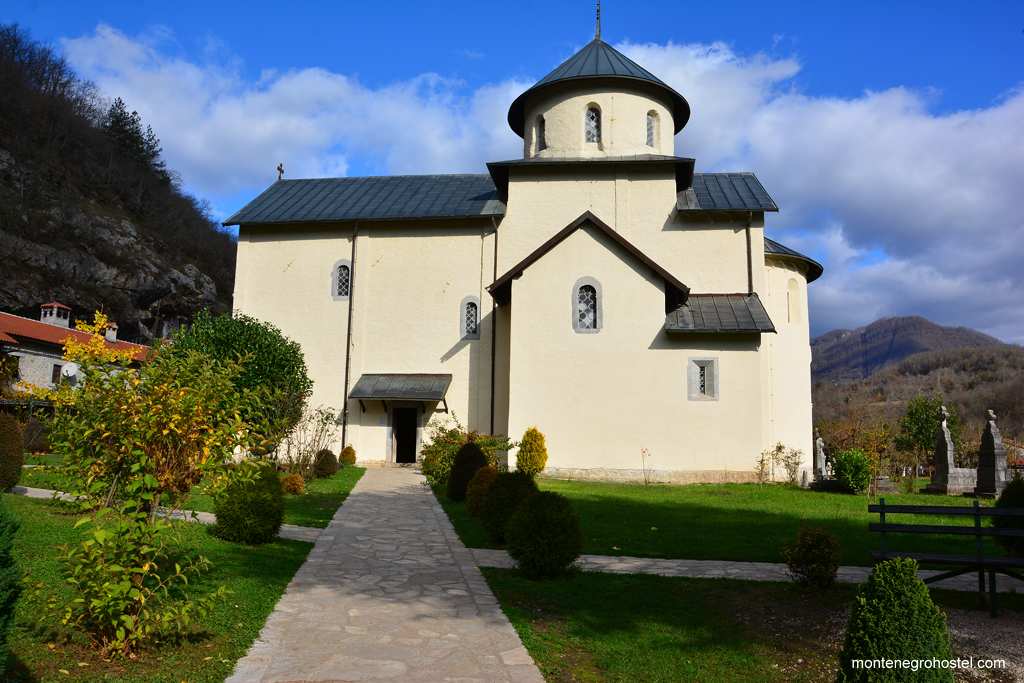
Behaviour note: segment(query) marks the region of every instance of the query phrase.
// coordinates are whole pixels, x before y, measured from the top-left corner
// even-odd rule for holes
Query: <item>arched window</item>
[[[792,278],[788,281],[787,288],[787,314],[788,322],[792,323],[800,321],[800,295],[799,286],[797,280]]]
[[[479,339],[480,335],[480,329],[479,312],[480,308],[479,299],[473,296],[469,296],[464,298],[460,305],[460,328],[462,339]]]
[[[332,270],[331,283],[331,296],[336,300],[349,298],[351,293],[352,277],[351,263],[346,259],[336,262]]]
[[[585,140],[589,143],[601,143],[601,112],[599,107],[595,103],[587,106],[585,117]]]
[[[536,126],[535,130],[536,140],[536,149],[538,152],[547,148],[546,139],[546,128],[544,116],[541,115],[536,118]]]
[[[658,136],[658,117],[657,113],[653,111],[649,111],[646,116],[646,145],[655,148]]]
[[[573,289],[573,329],[580,333],[590,333],[599,331],[602,327],[603,319],[600,284],[592,278],[586,277],[577,281]]]

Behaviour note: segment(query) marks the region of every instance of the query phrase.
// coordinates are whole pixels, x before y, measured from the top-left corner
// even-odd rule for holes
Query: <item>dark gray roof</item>
[[[572,80],[620,78],[651,85],[671,97],[673,112],[674,132],[678,133],[689,120],[690,108],[684,97],[648,71],[599,38],[596,38],[519,96],[511,105],[508,115],[509,126],[519,135],[523,137],[525,101],[527,97],[554,84]]]
[[[277,181],[255,199],[225,221],[223,225],[418,219],[462,218],[505,215],[505,205],[501,200],[493,178],[487,174],[444,175],[356,177],[284,180]],[[682,211],[778,211],[776,206],[752,173],[692,174],[692,187],[678,194],[677,206]],[[634,156],[586,160],[574,159],[511,160],[489,164],[491,172],[503,186],[507,186],[509,168],[549,164],[662,163],[676,163],[677,181],[689,179],[692,159],[655,155]]]
[[[766,255],[772,255],[784,258],[790,258],[804,263],[808,267],[807,278],[808,284],[819,278],[823,273],[823,267],[820,263],[813,259],[781,244],[765,236],[764,241],[764,250]]]
[[[391,176],[279,180],[239,211],[225,221],[223,225],[358,220],[363,221],[416,218],[430,219],[504,215],[505,206],[497,197],[493,182],[488,174],[452,174],[444,175]]]
[[[664,329],[670,333],[774,333],[776,330],[757,294],[697,294],[691,293],[684,304],[667,314]]]
[[[444,399],[452,378],[452,374],[363,374],[352,389],[348,397],[355,399],[439,401]]]
[[[753,173],[702,173],[694,175],[691,188],[679,193],[677,205],[680,210],[713,211],[759,211],[778,212],[778,207]]]

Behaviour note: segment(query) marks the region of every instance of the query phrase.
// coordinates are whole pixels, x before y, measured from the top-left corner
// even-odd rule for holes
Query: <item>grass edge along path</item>
[[[841,544],[841,565],[871,566],[870,553],[878,548],[880,534],[868,532],[868,522],[878,520],[878,515],[866,512],[869,502],[878,502],[878,497],[812,491],[778,484],[727,484],[651,485],[562,480],[538,478],[540,489],[567,495],[580,516],[584,538],[583,554],[680,559],[782,562],[781,548],[794,539],[801,527],[820,527],[835,535]],[[494,548],[479,522],[466,511],[465,504],[448,500],[442,491],[435,489],[435,494],[464,544],[472,548]],[[974,552],[974,539],[970,537],[889,534],[889,546],[909,551]],[[961,506],[973,505],[971,498],[922,494],[885,493],[886,503]],[[904,516],[899,521],[952,524],[972,524],[971,519]],[[988,538],[986,554],[1002,554]]]
[[[56,680],[60,679],[177,682],[223,681],[252,644],[292,578],[312,548],[311,543],[278,539],[263,546],[249,546],[222,541],[208,534],[205,526],[180,522],[175,529],[186,546],[206,556],[212,563],[212,571],[195,584],[198,591],[212,590],[218,585],[225,585],[232,592],[224,602],[218,604],[202,625],[204,630],[193,639],[143,652],[137,660],[105,662],[97,656],[80,634],[74,634],[69,641],[39,625],[40,607],[26,591],[15,606],[15,625],[9,641],[12,654],[8,676],[11,681]],[[66,598],[71,595],[62,583],[59,545],[80,541],[84,531],[73,527],[79,516],[68,514],[51,502],[4,494],[1,502],[18,517],[21,525],[15,540],[15,555],[20,571],[32,582],[41,581]]]

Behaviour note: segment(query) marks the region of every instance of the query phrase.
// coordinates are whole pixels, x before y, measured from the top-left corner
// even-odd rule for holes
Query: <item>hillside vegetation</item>
[[[183,192],[176,174],[164,166],[158,136],[122,100],[106,101],[52,49],[33,41],[15,25],[0,25],[0,264],[0,309],[35,317],[39,304],[54,298],[72,306],[78,316],[101,308],[121,324],[121,336],[142,341],[160,333],[164,323],[188,317],[201,308],[230,309],[235,250],[232,237],[218,229],[204,203]]]

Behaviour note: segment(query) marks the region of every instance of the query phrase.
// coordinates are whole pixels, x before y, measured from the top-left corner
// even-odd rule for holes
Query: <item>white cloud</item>
[[[768,218],[769,233],[824,260],[827,275],[811,287],[816,331],[862,324],[880,316],[919,313],[942,323],[971,325],[1008,340],[1024,342],[1024,307],[1016,301],[1024,288],[1024,215],[1016,201],[1024,182],[1024,90],[1017,88],[985,108],[941,114],[932,111],[941,93],[897,88],[845,98],[807,95],[794,85],[801,67],[798,59],[738,54],[725,43],[679,45],[623,44],[618,47],[684,94],[693,108],[692,120],[677,139],[679,153],[697,158],[698,170],[754,170],[783,209]],[[505,80],[475,88],[430,72],[380,87],[369,87],[350,76],[316,68],[265,72],[247,81],[237,60],[214,38],[208,38],[200,60],[183,59],[172,35],[159,28],[133,38],[102,24],[92,34],[63,41],[71,63],[109,96],[122,95],[160,134],[168,162],[198,194],[215,198],[259,190],[272,179],[277,161],[284,161],[288,176],[344,175],[354,164],[381,173],[480,172],[485,161],[519,156],[522,144],[504,122],[509,102],[531,83]]]

